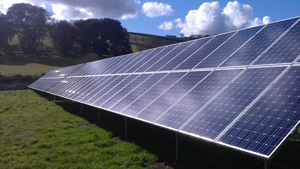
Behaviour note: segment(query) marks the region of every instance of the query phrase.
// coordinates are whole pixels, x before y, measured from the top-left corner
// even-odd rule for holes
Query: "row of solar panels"
[[[221,144],[264,157],[268,159],[300,121],[300,69],[299,65],[300,47],[300,23],[297,18],[266,25],[187,42],[149,50],[133,54],[83,64],[51,71],[28,87],[106,110],[151,123]]]
[[[213,141],[217,141],[258,153],[265,156],[270,156],[282,139],[287,136],[292,128],[297,124],[300,119],[300,100],[299,96],[300,90],[300,66],[294,66],[286,72],[283,72],[289,68],[285,67],[253,68],[225,70],[165,73],[121,75],[99,76],[75,77],[68,77],[51,86],[50,79],[41,79],[29,87],[41,90],[39,87],[45,87],[45,92],[89,105],[153,123],[164,126]],[[266,90],[268,90],[258,102],[251,106],[251,104]],[[282,72],[286,74],[275,83],[273,83]],[[250,106],[250,109],[237,119],[237,117]],[[235,123],[225,132],[222,132],[233,122]]]

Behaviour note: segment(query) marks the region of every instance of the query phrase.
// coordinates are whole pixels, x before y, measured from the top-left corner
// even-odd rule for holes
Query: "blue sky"
[[[46,8],[54,13],[53,17],[60,20],[64,19],[69,20],[91,18],[100,18],[107,17],[120,20],[123,26],[130,32],[134,32],[161,35],[174,35],[178,36],[182,32],[186,37],[195,34],[213,34],[254,26],[272,21],[276,21],[298,16],[300,16],[300,0],[250,0],[228,1],[221,0],[217,1],[191,0],[128,0],[65,0],[0,0],[0,11],[5,13],[10,4],[24,2],[29,3]]]

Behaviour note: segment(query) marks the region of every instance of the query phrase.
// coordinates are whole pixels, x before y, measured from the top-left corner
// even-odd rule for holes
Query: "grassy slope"
[[[122,141],[118,138],[112,138],[112,133],[108,132],[89,122],[77,116],[67,112],[53,101],[49,101],[30,90],[21,90],[19,91],[4,91],[0,92],[0,168],[94,168],[116,168],[145,167],[147,163],[155,161],[157,157],[151,154],[132,143]]]
[[[74,65],[79,63],[86,62],[86,60],[90,59],[88,55],[87,58],[81,59],[72,58],[68,58],[53,54],[49,53],[50,54],[45,54],[28,55],[13,53],[0,53],[0,73],[3,75],[15,75],[19,74],[24,75],[39,75],[47,72],[51,70],[63,67]],[[189,40],[185,38],[179,38],[158,36],[145,34],[133,33],[129,33],[130,43],[133,52],[137,52],[141,50],[149,49],[149,44],[155,47],[176,43]],[[53,51],[53,45],[50,39],[49,35],[44,39],[42,41],[43,47],[49,51]],[[15,36],[10,43],[12,45],[18,45],[18,40],[16,36]],[[154,39],[160,43],[152,44]],[[92,58],[91,60],[98,59],[96,58]]]

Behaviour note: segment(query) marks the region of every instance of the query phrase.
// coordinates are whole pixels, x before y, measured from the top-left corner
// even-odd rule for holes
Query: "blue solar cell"
[[[215,37],[199,50],[192,55],[178,66],[174,69],[176,70],[185,69],[191,69],[204,59],[207,56],[212,52],[219,46],[234,34],[236,32],[231,32],[229,33],[223,34],[215,36]]]
[[[163,47],[163,50],[157,55],[156,55],[153,57],[147,62],[139,68],[136,72],[143,72],[150,68],[153,64],[155,64],[160,58],[165,57],[163,56],[167,54],[171,51],[178,46],[178,44],[174,44],[172,45],[171,45]]]
[[[199,112],[197,114],[182,130],[191,133],[204,137],[214,139],[237,117],[260,93],[268,86],[284,71],[285,67],[279,67],[275,68],[262,68],[248,69],[215,98],[215,99]]]
[[[264,29],[257,34],[247,43],[238,51],[225,62],[222,66],[237,66],[248,65],[251,63],[265,50],[280,36],[298,19],[290,19],[292,20],[288,20],[280,22],[268,24]]]
[[[167,54],[165,55],[160,59],[158,59],[156,63],[152,65],[149,69],[146,70],[148,71],[156,71],[158,70],[167,63],[173,58],[177,56],[179,52],[180,53],[181,52],[189,46],[193,41],[187,41],[189,42],[185,42],[180,44],[175,48]]]
[[[162,71],[167,70],[172,70],[176,67],[186,59],[192,54],[198,50],[213,37],[209,37],[207,38],[199,39],[197,40],[188,47],[181,53],[180,53],[166,64],[161,68],[158,70]]]
[[[164,73],[161,73],[159,74],[155,74],[151,75],[151,77],[138,86],[134,91],[132,91],[125,96],[127,97],[125,97],[116,104],[111,107],[110,109],[114,111],[120,112],[133,102],[135,100],[139,97],[156,83],[160,81],[160,80],[168,74]],[[124,113],[126,113],[125,111]]]
[[[92,87],[87,90],[85,94],[77,96],[79,97],[78,100],[80,97],[80,102],[86,102],[92,97],[99,91],[101,90],[108,85],[118,77],[119,76],[98,76],[100,77],[95,77],[97,81]]]
[[[257,27],[254,27],[249,29],[245,29],[238,32],[230,39],[219,48],[211,54],[207,58],[202,61],[196,66],[193,68],[207,68],[216,67],[218,66],[235,51],[250,38],[263,27],[261,26]]]
[[[64,78],[54,78],[50,79],[46,78],[46,79],[41,78],[37,80],[28,87],[33,88],[40,91],[45,91],[47,92],[49,88],[50,88],[55,85],[62,79]]]
[[[250,109],[221,137],[219,141],[244,149],[269,156],[273,153],[283,140],[297,124],[300,119],[300,99],[299,95],[300,91],[300,67],[292,67],[289,71],[272,86]]]
[[[127,73],[131,73],[136,71],[137,70],[147,62],[161,52],[165,47],[159,47],[161,48],[152,49],[155,50],[143,58],[135,62],[137,63],[125,72]]]
[[[299,22],[293,27],[272,47],[257,60],[254,64],[267,64],[282,63],[286,63],[293,62],[300,54],[300,22]]]
[[[136,78],[135,80],[128,84],[128,86],[127,86],[117,93],[111,98],[106,101],[101,107],[108,109],[121,100],[133,90],[141,84],[148,78],[152,75],[150,74],[143,74]]]
[[[82,67],[80,66],[83,66],[83,64],[78,64],[80,65],[76,65],[63,68],[59,69],[56,69],[49,72],[42,76],[42,78],[62,78],[66,77],[66,76],[71,74]]]
[[[166,90],[173,84],[181,77],[186,73],[170,73],[164,78],[156,84],[150,88],[137,99],[125,109],[121,112],[127,114],[134,116],[139,113],[142,109],[146,107],[149,103],[155,99],[162,93]]]
[[[191,72],[189,73],[188,73],[182,78],[163,94],[152,103],[145,109],[140,113],[139,113],[137,117],[151,121],[152,121],[158,117],[159,115],[165,111],[182,96],[186,93],[201,80],[210,72]]]
[[[111,79],[109,84],[108,84],[99,90],[98,89],[96,94],[95,92],[94,95],[85,102],[91,105],[94,105],[95,102],[109,91],[110,91],[110,89],[117,85],[129,76],[130,75],[119,75],[116,77]]]
[[[113,72],[120,69],[120,67],[125,66],[122,64],[127,63],[128,63],[139,53],[132,53],[134,54],[129,54],[121,56],[115,57],[114,57],[116,61],[117,62],[111,63],[113,64],[109,67],[103,72],[102,72],[98,74],[113,74]]]
[[[113,73],[124,73],[135,65],[137,61],[138,62],[140,60],[141,60],[154,51],[156,50],[154,49],[149,49],[151,50],[147,50],[139,53],[132,58],[130,63],[128,63],[122,67],[119,67],[121,68]]]
[[[91,77],[93,80],[87,85],[82,89],[80,90],[80,94],[72,96],[71,99],[77,100],[81,102],[83,98],[87,97],[91,97],[94,93],[95,88],[96,88],[101,85],[108,81],[113,76],[98,76],[94,77]]]
[[[60,96],[68,98],[72,97],[72,96],[77,94],[79,87],[78,89],[79,84],[80,86],[81,84],[86,82],[87,78],[83,77],[74,77],[76,78],[72,78],[67,81],[67,83],[65,83],[61,88],[60,87],[58,91],[61,91],[57,93]]]
[[[125,78],[116,85],[110,85],[110,90],[109,90],[104,94],[99,97],[96,102],[95,102],[92,104],[98,107],[102,107],[101,105],[104,103],[110,98],[121,90],[134,80],[134,79],[138,77],[138,75],[128,75],[130,76],[126,76],[126,78]]]
[[[242,71],[240,70],[227,70],[225,71],[215,71],[206,78],[190,92],[188,94],[175,104],[166,112],[156,122],[162,125],[170,127],[177,129],[181,126],[195,113],[204,105],[211,99],[224,87],[239,73]]]

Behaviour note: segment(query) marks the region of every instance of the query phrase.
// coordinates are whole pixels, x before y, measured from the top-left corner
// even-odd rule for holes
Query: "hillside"
[[[37,54],[31,55],[28,54],[26,55],[18,51],[18,40],[16,36],[11,40],[10,44],[12,47],[12,51],[8,52],[0,52],[0,74],[5,76],[22,75],[40,75],[54,69],[91,61],[101,59],[95,55],[91,54],[80,57],[64,57],[55,51],[49,34],[42,41],[42,48]],[[168,37],[153,35],[130,32],[129,34],[130,44],[133,52],[136,52],[148,49],[171,44],[177,43],[185,41],[190,40],[190,38],[186,38]]]
[[[144,50],[161,46],[169,45],[171,44],[183,42],[189,40],[193,39],[191,38],[186,38],[188,37],[181,38],[174,36],[161,36],[146,34],[139,33],[129,32],[129,38],[131,47],[133,52],[136,52]]]

